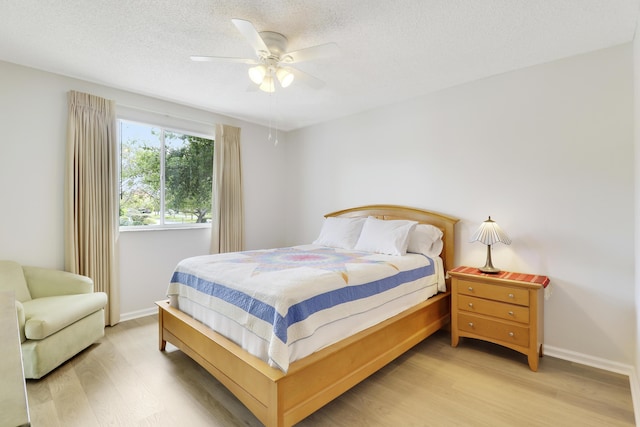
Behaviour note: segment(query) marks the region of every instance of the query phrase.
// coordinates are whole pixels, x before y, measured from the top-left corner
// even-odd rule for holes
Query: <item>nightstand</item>
[[[480,272],[477,268],[463,266],[450,270],[452,303],[451,314],[451,341],[453,348],[458,345],[460,337],[468,337],[492,342],[512,349],[527,355],[529,367],[533,371],[537,371],[540,358],[543,354],[543,290],[549,283],[549,279],[545,276],[508,272],[503,271],[497,274],[488,274]]]

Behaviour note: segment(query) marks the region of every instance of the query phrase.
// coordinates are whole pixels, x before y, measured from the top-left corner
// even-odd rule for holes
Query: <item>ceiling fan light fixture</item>
[[[234,63],[247,64],[251,67],[247,70],[251,81],[263,91],[268,92],[275,92],[275,86],[278,85],[282,88],[289,87],[294,80],[299,80],[313,88],[318,89],[324,86],[324,82],[295,68],[296,63],[334,55],[338,46],[334,43],[327,43],[309,47],[290,52],[288,50],[288,39],[283,34],[271,31],[258,32],[251,22],[243,19],[233,19],[231,21],[257,54],[253,59],[245,58],[194,55],[190,58],[195,61],[224,61]]]
[[[283,88],[290,86],[294,79],[294,75],[290,72],[287,70],[283,68],[279,68],[276,73],[276,76],[280,84]]]
[[[275,86],[273,77],[269,75],[268,75],[266,76],[265,76],[262,82],[259,87],[259,89],[265,92],[272,93],[275,91]]]
[[[263,82],[265,78],[267,69],[264,65],[260,65],[253,67],[249,68],[248,73],[251,80],[252,81],[256,84],[261,85]]]

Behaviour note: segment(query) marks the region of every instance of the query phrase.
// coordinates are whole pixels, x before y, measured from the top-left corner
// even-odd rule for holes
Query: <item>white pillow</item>
[[[423,254],[431,258],[439,256],[443,247],[442,235],[443,236],[442,230],[432,225],[424,224],[419,224],[410,232],[408,244],[407,252]]]
[[[313,244],[346,249],[353,249],[360,235],[365,219],[363,218],[350,218],[328,217],[324,221],[319,237],[313,243]]]
[[[355,246],[356,250],[393,255],[406,255],[409,234],[418,222],[405,220],[380,220],[372,217],[366,219],[359,238]]]

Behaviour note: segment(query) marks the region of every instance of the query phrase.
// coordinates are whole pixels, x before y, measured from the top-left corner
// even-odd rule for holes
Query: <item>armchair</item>
[[[93,281],[87,277],[67,272],[37,267],[24,266],[12,261],[0,261],[0,291],[11,291],[15,294],[17,315],[20,334],[25,378],[39,379],[93,343],[104,335],[104,308],[107,302],[107,295],[102,292],[93,292]]]

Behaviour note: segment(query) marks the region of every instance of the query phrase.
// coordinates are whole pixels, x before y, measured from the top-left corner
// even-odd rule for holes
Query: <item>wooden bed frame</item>
[[[267,427],[283,427],[295,424],[374,373],[424,339],[450,322],[450,288],[447,280],[447,292],[441,293],[383,322],[292,363],[286,374],[251,355],[229,340],[163,301],[156,302],[159,308],[159,349],[164,352],[167,342],[173,344],[207,370],[230,391]],[[443,231],[444,247],[442,255],[446,271],[453,267],[455,218],[419,209],[389,205],[371,205],[329,213],[325,217],[365,217],[372,216],[382,219],[408,219],[437,226]]]

